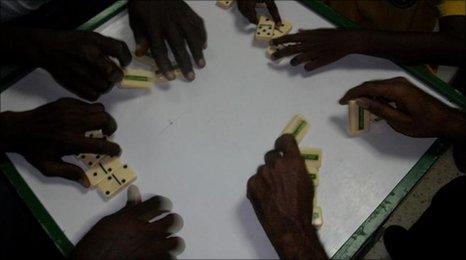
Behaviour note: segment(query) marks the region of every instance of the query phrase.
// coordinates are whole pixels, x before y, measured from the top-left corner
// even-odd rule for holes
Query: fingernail
[[[207,49],[208,45],[207,46],[207,41],[205,44],[204,42],[203,49]]]
[[[138,204],[142,201],[140,192],[138,187],[134,185],[130,185],[127,192],[127,203],[134,204],[132,205]]]
[[[88,179],[86,179],[88,178],[84,176],[82,179],[79,179],[79,183],[86,188],[89,188],[90,187],[90,183]]]
[[[206,65],[206,61],[203,59],[199,59],[197,63],[200,68],[204,68]]]
[[[113,71],[109,77],[109,81],[113,83],[120,82],[123,78],[123,76],[121,72],[117,71]]]
[[[193,81],[195,79],[195,75],[194,72],[190,72],[186,74],[186,78],[190,81]]]
[[[173,73],[169,72],[167,72],[165,76],[168,80],[174,80],[176,78]]]

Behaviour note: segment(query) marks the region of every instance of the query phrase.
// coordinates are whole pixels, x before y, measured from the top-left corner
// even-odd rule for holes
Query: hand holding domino
[[[130,26],[133,31],[138,48],[137,55],[140,56],[146,54],[149,49],[151,54],[161,73],[169,80],[173,80],[177,77],[172,72],[172,64],[168,57],[166,42],[168,42],[169,46],[182,73],[187,80],[191,81],[195,79],[195,75],[191,61],[191,56],[200,69],[205,67],[206,63],[204,58],[203,51],[207,45],[207,35],[202,18],[195,13],[184,1],[130,1],[128,4],[128,10],[130,22]],[[191,55],[188,53],[187,47],[189,48]]]
[[[247,18],[250,23],[257,24],[259,23],[259,18],[258,20],[257,15],[256,8],[260,8],[265,6],[268,10],[271,16],[274,23],[281,24],[281,19],[278,8],[273,0],[262,1],[254,0],[237,0],[238,9],[245,18]]]

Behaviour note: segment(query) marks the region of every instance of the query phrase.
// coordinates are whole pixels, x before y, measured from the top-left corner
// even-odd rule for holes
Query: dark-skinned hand
[[[272,0],[237,0],[237,3],[239,11],[241,12],[244,17],[248,19],[250,23],[257,24],[258,24],[258,19],[256,9],[257,4],[262,3],[264,3],[267,7],[267,8],[275,23],[281,23],[281,18],[277,7],[274,1]]]
[[[287,46],[277,51],[272,55],[272,59],[277,60],[288,56],[295,55],[289,63],[293,66],[297,66],[304,63],[305,70],[310,71],[323,66],[334,62],[352,53],[356,53],[361,46],[359,43],[361,40],[360,32],[351,30],[331,29],[319,29],[315,30],[301,30],[295,34],[289,34],[271,41],[271,45],[278,45],[291,43],[292,45]]]
[[[443,137],[455,141],[466,140],[466,117],[463,113],[446,105],[418,88],[406,79],[401,77],[391,79],[366,82],[348,91],[340,100],[340,104],[346,104],[351,100],[356,100],[359,105],[381,118],[386,120],[389,125],[398,132],[413,137]]]
[[[196,64],[201,68],[205,67],[206,63],[204,58],[203,51],[207,46],[207,34],[204,25],[203,19],[192,10],[190,6],[181,0],[161,0],[157,1],[135,0],[130,0],[128,4],[128,9],[131,27],[137,44],[136,55],[141,56],[147,53],[148,49],[154,59],[161,73],[169,80],[175,79],[175,75],[171,72],[174,68],[168,56],[168,52],[166,42],[168,43],[175,58],[177,64],[187,80],[191,81],[195,79],[195,75],[191,60],[191,56]],[[191,55],[187,52],[186,43],[188,45]]]
[[[41,67],[47,70],[56,80],[60,84],[75,94],[82,98],[93,101],[97,99],[103,94],[111,90],[112,86],[123,79],[123,72],[121,67],[128,65],[131,61],[131,54],[127,46],[124,42],[104,36],[94,32],[72,31],[59,31],[43,29],[24,29],[22,30],[13,31],[15,35],[12,39],[19,42],[11,49],[19,49],[10,53],[20,52],[21,61],[14,61],[25,65]],[[112,57],[119,60],[119,66],[109,58]]]
[[[68,155],[76,155],[82,153],[113,155],[119,155],[121,151],[118,145],[103,138],[85,138],[85,132],[93,130],[102,130],[104,134],[109,136],[116,131],[117,125],[114,119],[105,110],[103,104],[91,104],[70,98],[63,98],[56,101],[29,111],[21,112],[6,112],[0,113],[1,130],[0,137],[0,151],[19,153],[30,163],[46,176],[60,177],[76,181],[88,188],[89,183],[83,170],[76,165],[62,161],[62,157]]]
[[[184,242],[181,238],[172,236],[182,228],[182,219],[177,213],[170,213],[171,209],[171,204],[169,200],[160,196],[155,196],[141,203],[140,194],[138,201],[131,197],[135,196],[135,189],[138,194],[137,186],[130,186],[128,190],[128,200],[127,205],[117,212],[101,219],[79,242],[71,254],[71,259],[171,259],[175,254],[180,253],[184,248]],[[148,221],[154,218],[159,219],[151,222]]]
[[[266,153],[265,158],[265,165],[260,166],[256,174],[249,179],[247,189],[247,195],[253,206],[257,216],[271,242],[282,259],[325,259],[326,255],[318,239],[312,223],[314,188],[310,177],[306,170],[305,164],[293,135],[283,135],[275,142],[275,149]]]

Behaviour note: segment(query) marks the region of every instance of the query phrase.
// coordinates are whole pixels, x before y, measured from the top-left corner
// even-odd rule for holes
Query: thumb
[[[130,206],[139,204],[142,201],[141,196],[139,189],[136,185],[130,185],[127,191],[127,205],[131,205]]]

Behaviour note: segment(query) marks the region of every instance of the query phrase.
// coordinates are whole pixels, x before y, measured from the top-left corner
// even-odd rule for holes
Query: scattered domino
[[[110,174],[99,183],[98,184],[98,188],[101,193],[104,197],[108,199],[112,197],[122,190],[131,183],[137,178],[135,173],[129,166],[125,164],[120,168],[116,170],[113,174]]]
[[[307,167],[315,168],[319,169],[321,167],[322,159],[322,150],[319,148],[309,148],[305,147],[307,148],[300,148],[300,150],[301,154],[305,161]]]
[[[152,86],[154,82],[155,78],[155,74],[153,72],[145,70],[133,69],[126,69],[124,77],[122,82],[121,83],[121,88],[148,88]]]
[[[218,0],[217,3],[218,6],[224,9],[228,9],[232,7],[234,3],[234,1],[232,0]]]
[[[98,164],[100,160],[102,160],[104,156],[97,154],[79,154],[77,157],[77,159],[86,165],[87,167],[91,168]]]
[[[318,229],[319,228],[323,225],[323,218],[322,211],[321,207],[317,206],[314,206],[313,210],[312,219],[312,225]]]
[[[100,164],[97,164],[85,172],[85,174],[87,177],[92,188],[98,185],[107,175],[107,174],[101,166]]]
[[[113,156],[106,156],[99,162],[99,166],[108,174],[111,174],[116,170],[122,167],[123,165],[119,157]]]
[[[370,114],[368,111],[357,105],[356,101],[352,100],[348,102],[348,131],[349,135],[356,135],[369,131],[370,125]]]
[[[298,143],[301,142],[304,137],[308,131],[310,127],[310,125],[303,116],[299,115],[295,115],[292,119],[287,125],[282,132],[282,134],[292,134],[295,138]]]
[[[261,16],[259,20],[259,21],[255,36],[255,39],[261,41],[267,41],[271,40],[274,34],[275,23],[269,18],[265,17],[266,16]]]
[[[289,34],[289,33],[292,29],[292,24],[288,21],[283,20],[281,25],[276,24],[275,26],[274,33],[272,38],[275,39],[283,36]]]

